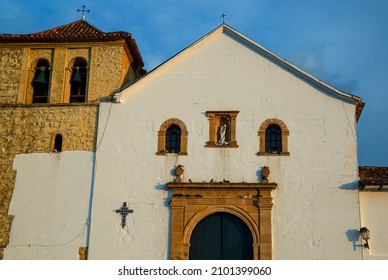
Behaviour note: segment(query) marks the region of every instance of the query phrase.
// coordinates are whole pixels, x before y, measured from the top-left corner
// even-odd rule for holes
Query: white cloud
[[[334,71],[334,69],[329,69],[326,62],[326,57],[329,47],[326,43],[322,42],[315,41],[311,41],[300,45],[291,57],[291,61],[296,65],[301,68],[325,82],[330,84],[336,87],[341,90],[349,92],[353,92],[359,88],[359,82],[355,79],[347,79],[343,77],[340,73]]]

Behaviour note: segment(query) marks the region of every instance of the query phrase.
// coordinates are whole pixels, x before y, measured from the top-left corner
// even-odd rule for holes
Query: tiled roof
[[[30,43],[53,42],[90,42],[113,41],[124,39],[135,61],[140,67],[144,66],[143,61],[136,43],[131,34],[127,32],[104,32],[90,24],[84,20],[80,20],[44,31],[30,34],[0,34],[0,43]]]
[[[359,169],[359,175],[361,184],[365,186],[366,185],[380,185],[378,186],[384,185],[388,185],[388,167],[370,166],[360,166]]]

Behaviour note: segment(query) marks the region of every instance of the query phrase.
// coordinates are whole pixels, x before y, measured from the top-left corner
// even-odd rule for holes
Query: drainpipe
[[[92,205],[93,201],[94,189],[96,173],[96,167],[97,163],[96,160],[97,146],[98,148],[97,141],[97,135],[96,136],[96,142],[95,151],[93,152],[92,163],[92,168],[91,181],[90,192],[89,196],[88,211],[86,223],[87,230],[86,241],[86,259],[88,259],[89,247],[90,242],[91,226]],[[98,109],[96,124],[96,133],[97,133],[100,116],[100,105],[98,105],[97,111]]]
[[[88,254],[90,241],[91,225],[91,220],[92,206],[94,189],[95,175],[96,167],[95,169],[96,163],[96,152],[94,152],[93,155],[92,173],[91,178],[91,183],[88,207],[88,213],[86,223],[87,230],[86,243],[86,259],[88,259]]]
[[[359,227],[360,229],[362,225],[361,208],[361,197],[360,190],[358,190],[358,198],[359,214],[359,218],[360,224],[359,222]],[[364,248],[362,245],[361,250],[361,259],[363,260],[365,259],[364,252]],[[361,245],[362,243],[362,238],[361,240]]]

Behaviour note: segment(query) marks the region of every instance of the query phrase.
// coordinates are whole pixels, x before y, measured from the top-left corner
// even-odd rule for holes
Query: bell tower
[[[135,41],[129,32],[104,32],[87,22],[84,15],[90,11],[84,6],[77,11],[82,13],[82,19],[71,23],[33,34],[0,34],[0,70],[5,74],[0,81],[0,134],[7,137],[0,137],[0,151],[2,158],[0,170],[0,259],[3,259],[3,251],[9,243],[13,217],[9,211],[15,184],[16,172],[13,168],[14,158],[19,154],[42,153],[63,153],[69,151],[86,151],[91,152],[95,150],[97,115],[100,102],[109,100],[112,93],[124,88],[145,74],[143,61]]]

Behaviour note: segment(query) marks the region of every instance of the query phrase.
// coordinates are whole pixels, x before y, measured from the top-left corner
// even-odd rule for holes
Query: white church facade
[[[95,151],[64,151],[60,153],[17,154],[13,166],[17,172],[14,191],[9,212],[14,216],[8,245],[4,251],[4,259],[77,259],[84,249],[88,259],[342,259],[388,258],[388,244],[383,243],[373,248],[371,237],[370,249],[365,248],[359,232],[367,220],[379,226],[379,219],[372,220],[378,210],[371,210],[376,199],[360,192],[357,150],[357,123],[362,107],[361,98],[332,87],[286,61],[227,25],[223,24],[125,89],[112,95],[112,101],[99,103]],[[384,207],[386,198],[378,193],[379,206]],[[388,225],[380,224],[381,240],[386,238],[384,230]],[[360,211],[360,201],[368,210]]]

